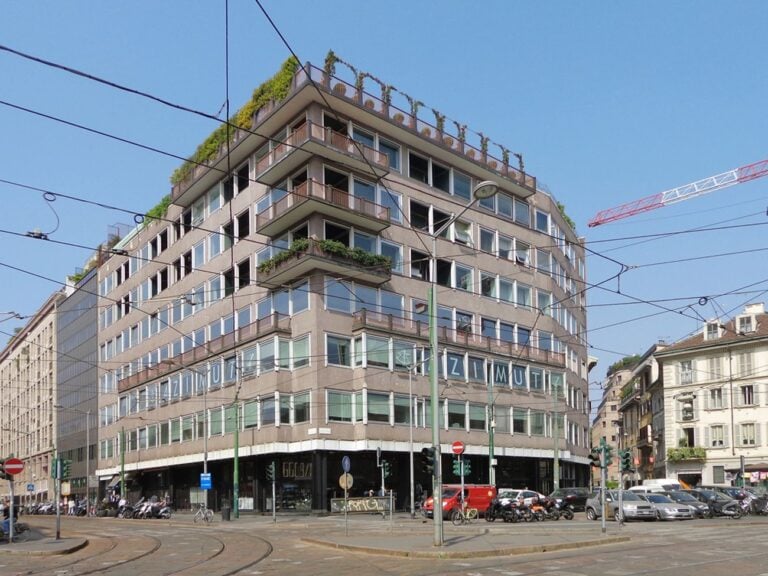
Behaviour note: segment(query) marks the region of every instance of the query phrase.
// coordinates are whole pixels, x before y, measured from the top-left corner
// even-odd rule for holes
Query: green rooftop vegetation
[[[235,127],[251,131],[253,116],[258,110],[270,102],[283,100],[288,94],[295,74],[300,65],[294,57],[290,57],[284,63],[278,73],[255,89],[250,100],[229,119],[229,124],[223,123],[211,133],[188,160],[173,172],[170,182],[175,185],[182,181],[191,172],[195,165],[204,164],[215,158],[222,144],[226,144],[228,134],[231,139],[235,131]]]

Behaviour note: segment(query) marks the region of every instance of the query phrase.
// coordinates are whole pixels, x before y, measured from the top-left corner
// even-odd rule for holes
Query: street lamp
[[[437,359],[438,347],[437,327],[436,323],[437,305],[436,273],[437,269],[437,239],[446,229],[463,215],[476,201],[493,197],[498,191],[498,184],[492,181],[482,181],[473,188],[471,202],[464,207],[462,211],[451,218],[438,229],[431,234],[432,246],[430,257],[430,287],[428,303],[429,334],[430,350],[430,386],[432,429],[432,442],[435,453],[435,464],[433,474],[433,499],[435,503],[433,510],[434,537],[433,546],[443,546],[442,487],[442,462],[439,432],[439,408],[438,363]]]

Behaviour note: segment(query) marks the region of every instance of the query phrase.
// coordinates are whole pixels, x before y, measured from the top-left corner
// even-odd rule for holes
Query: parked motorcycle
[[[726,517],[734,519],[740,519],[742,516],[742,510],[738,501],[734,500],[721,500],[716,498],[712,498],[709,503],[710,511],[710,518],[715,517]]]
[[[566,504],[565,501],[555,501],[554,505],[558,510],[562,518],[566,520],[573,520],[574,516],[574,508],[572,504]]]

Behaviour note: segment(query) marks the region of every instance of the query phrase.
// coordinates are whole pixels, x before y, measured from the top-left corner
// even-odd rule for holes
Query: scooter
[[[716,516],[721,517],[727,517],[735,520],[742,518],[742,511],[739,502],[734,500],[730,501],[720,501],[716,498],[711,498],[709,504],[710,510],[709,514],[711,518]]]

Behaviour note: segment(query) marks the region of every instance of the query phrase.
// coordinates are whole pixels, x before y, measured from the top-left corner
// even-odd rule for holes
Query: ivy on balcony
[[[706,450],[704,447],[696,446],[692,447],[684,446],[685,447],[671,448],[667,449],[667,461],[672,463],[690,460],[706,460]]]
[[[348,260],[366,268],[389,268],[391,264],[391,257],[374,254],[358,248],[350,248],[335,240],[321,240],[315,241],[320,250],[328,256]],[[268,273],[274,270],[284,262],[300,256],[308,251],[311,241],[306,238],[300,238],[293,241],[289,248],[262,263],[258,267],[259,273]]]

